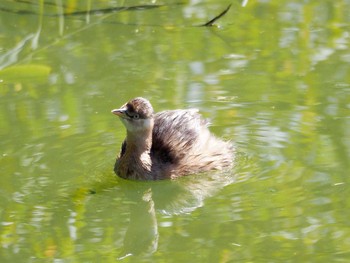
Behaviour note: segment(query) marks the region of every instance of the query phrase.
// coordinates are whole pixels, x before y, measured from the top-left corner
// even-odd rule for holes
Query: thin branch
[[[101,9],[88,10],[71,12],[72,13],[65,13],[62,15],[67,16],[74,16],[90,14],[90,15],[103,14],[113,13],[117,12],[126,11],[131,11],[146,10],[158,8],[165,6],[163,5],[138,5],[136,6],[116,7]]]
[[[204,24],[200,25],[201,26],[213,26],[214,23],[228,12],[231,6],[231,3],[225,10],[211,20]]]
[[[116,7],[107,8],[103,9],[83,10],[84,11],[75,11],[67,13],[59,14],[42,14],[45,16],[62,16],[62,15],[66,17],[69,16],[75,16],[86,15],[88,14],[93,15],[106,14],[119,12],[124,11],[133,11],[146,10],[158,8],[165,6],[166,5],[135,5],[137,6]],[[14,10],[6,8],[0,7],[0,11],[3,12],[13,13],[21,15],[38,15],[38,13],[30,10]]]

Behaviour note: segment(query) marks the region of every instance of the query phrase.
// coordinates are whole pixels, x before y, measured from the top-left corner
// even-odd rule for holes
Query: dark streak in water
[[[215,17],[206,23],[202,25],[199,26],[213,26],[214,23],[228,12],[231,6],[231,3],[225,10]]]
[[[60,16],[69,17],[74,16],[95,15],[99,15],[115,13],[125,11],[138,11],[154,9],[166,6],[168,5],[137,5],[135,6],[115,7],[98,9],[88,10],[77,11],[57,14],[42,14],[45,16],[52,16],[50,17]],[[33,11],[27,10],[17,10],[0,7],[0,11],[4,12],[13,13],[21,15],[39,15],[38,13]],[[213,26],[214,23],[228,12],[231,6],[231,3],[225,10],[206,23],[199,25],[200,26],[207,26],[205,27]],[[177,3],[174,5],[180,5],[183,3]]]

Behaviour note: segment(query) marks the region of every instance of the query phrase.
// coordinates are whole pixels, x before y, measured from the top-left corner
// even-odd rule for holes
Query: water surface
[[[223,11],[229,3],[222,1],[187,1],[180,3],[173,1],[89,1],[79,4],[75,1],[7,1],[0,2],[0,204],[0,262],[114,262],[118,260],[130,262],[348,262],[350,258],[349,196],[350,132],[350,55],[349,48],[350,26],[350,1],[233,1],[230,11],[212,27],[198,27]],[[210,119],[212,133],[233,142],[236,148],[235,167],[230,173],[195,175],[173,181],[149,182],[131,182],[117,178],[111,170],[125,134],[124,127],[110,111],[136,96],[149,98],[156,110],[197,107],[205,117]]]

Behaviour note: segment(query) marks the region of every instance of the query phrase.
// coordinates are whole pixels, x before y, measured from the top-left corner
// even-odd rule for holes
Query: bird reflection
[[[151,188],[143,192],[135,194],[137,195],[130,198],[132,199],[138,199],[130,205],[130,220],[129,225],[124,238],[124,244],[123,251],[119,260],[132,255],[150,254],[154,253],[157,249],[158,245],[158,228],[156,216],[155,211],[154,202],[152,198],[152,193]]]
[[[234,182],[235,176],[231,173],[215,172],[217,173],[196,175],[189,177],[184,177],[177,180],[171,180],[151,182],[137,182],[120,179],[119,183],[124,192],[128,203],[130,203],[130,219],[128,227],[124,237],[123,249],[118,259],[122,260],[127,257],[132,256],[149,256],[156,252],[158,248],[159,235],[158,228],[157,215],[175,215],[192,212],[199,207],[203,206],[205,199],[214,195],[224,187]]]

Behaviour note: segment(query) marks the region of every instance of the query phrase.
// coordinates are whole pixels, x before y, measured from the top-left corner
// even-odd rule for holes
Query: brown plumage
[[[181,110],[173,110],[165,111],[154,114],[152,106],[148,100],[139,97],[131,100],[125,104],[119,109],[112,110],[112,113],[119,116],[127,131],[127,135],[125,140],[122,145],[120,156],[116,161],[114,170],[116,174],[125,179],[148,180],[156,180],[161,179],[174,178],[185,175],[214,170],[221,170],[232,166],[233,158],[233,149],[230,143],[221,140],[212,135],[208,129],[208,122],[202,119],[197,109]]]

